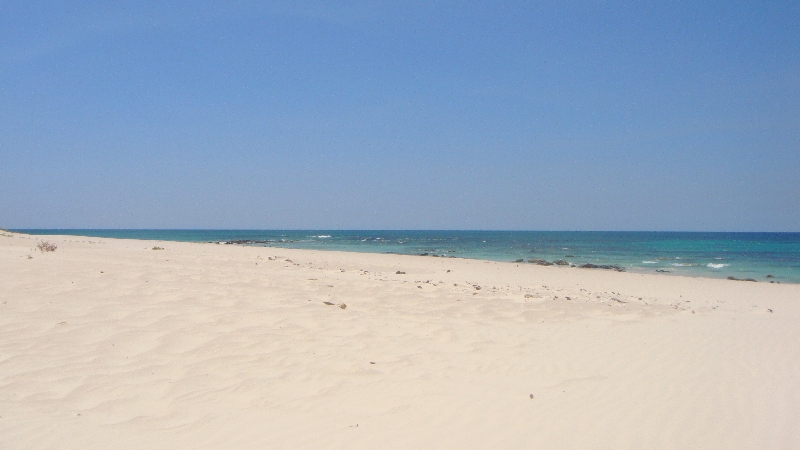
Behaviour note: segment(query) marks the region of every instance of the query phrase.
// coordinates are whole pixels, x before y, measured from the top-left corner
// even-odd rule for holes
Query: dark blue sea
[[[55,234],[113,238],[197,242],[259,241],[248,244],[272,247],[378,253],[425,254],[429,256],[466,258],[498,261],[561,260],[574,264],[618,265],[628,271],[719,278],[750,278],[763,282],[800,283],[800,233],[721,233],[699,232],[593,232],[525,231],[352,231],[330,230],[175,230],[26,229],[14,231],[40,235]]]

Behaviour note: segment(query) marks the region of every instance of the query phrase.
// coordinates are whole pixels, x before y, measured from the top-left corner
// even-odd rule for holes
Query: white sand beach
[[[3,232],[0,243],[0,448],[7,449],[378,449],[592,448],[597,449],[800,449],[800,286],[428,257],[277,249],[263,247],[12,234]],[[34,248],[43,239],[57,244],[57,251],[44,253]]]

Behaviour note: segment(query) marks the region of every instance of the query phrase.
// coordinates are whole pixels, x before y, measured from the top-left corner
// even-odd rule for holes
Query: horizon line
[[[40,231],[303,231],[364,232],[394,231],[399,232],[594,232],[599,233],[603,232],[616,233],[774,233],[793,234],[800,233],[800,231],[751,231],[711,230],[605,230],[579,229],[456,229],[434,228],[429,229],[399,228],[367,228],[361,229],[351,228],[4,228],[0,227],[0,230],[5,230],[11,232]]]

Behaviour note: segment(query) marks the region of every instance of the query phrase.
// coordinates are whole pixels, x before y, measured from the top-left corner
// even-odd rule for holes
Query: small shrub
[[[46,241],[42,241],[37,244],[37,249],[42,252],[53,252],[57,249],[56,245],[50,242]]]
[[[156,246],[155,246],[151,249],[154,250],[164,250],[164,248]]]

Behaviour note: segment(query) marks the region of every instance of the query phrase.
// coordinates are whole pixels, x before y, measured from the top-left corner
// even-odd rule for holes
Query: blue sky
[[[741,3],[547,2],[243,2],[221,5],[216,2],[0,2],[0,227],[15,228],[214,228],[800,231],[800,4],[796,2]]]

